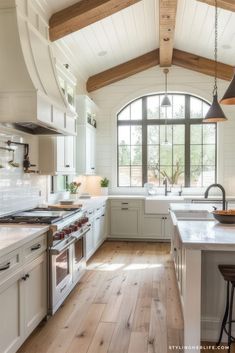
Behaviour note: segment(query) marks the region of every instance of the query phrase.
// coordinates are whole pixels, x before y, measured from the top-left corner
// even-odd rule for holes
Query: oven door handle
[[[90,227],[87,228],[81,233],[77,235],[71,235],[73,236],[75,240],[77,240],[84,236],[90,229]]]
[[[50,251],[51,255],[57,255],[61,253],[72,245],[76,240],[77,239],[72,238],[72,240],[65,244],[63,247],[59,246],[55,247],[57,246],[51,248]]]

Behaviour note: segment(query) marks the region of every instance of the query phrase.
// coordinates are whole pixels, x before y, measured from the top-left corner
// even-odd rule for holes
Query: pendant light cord
[[[215,39],[214,51],[215,69],[214,85],[213,94],[213,95],[217,95],[218,88],[217,84],[217,80],[218,64],[218,11],[217,0],[215,0],[215,32],[214,41]]]

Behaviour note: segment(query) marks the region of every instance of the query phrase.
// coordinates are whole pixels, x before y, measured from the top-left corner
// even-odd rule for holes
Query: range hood
[[[76,135],[76,113],[68,103],[64,96],[59,84],[56,67],[48,34],[48,23],[41,15],[39,10],[36,6],[36,2],[31,0],[1,0],[0,5],[0,119],[0,124],[8,127],[12,127],[34,134],[51,134]]]

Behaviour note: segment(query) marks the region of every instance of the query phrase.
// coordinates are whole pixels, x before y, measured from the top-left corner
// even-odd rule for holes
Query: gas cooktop
[[[60,221],[65,218],[70,216],[80,211],[81,209],[79,208],[71,210],[65,209],[56,210],[53,208],[35,208],[35,209],[24,211],[0,218],[0,222],[1,224],[6,223],[12,223],[16,224],[19,223],[19,224],[23,223],[32,224],[53,224]]]

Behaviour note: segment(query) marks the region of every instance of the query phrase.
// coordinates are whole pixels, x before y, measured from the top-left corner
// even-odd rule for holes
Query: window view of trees
[[[172,106],[166,109],[161,107],[161,101],[164,95],[153,95],[140,98],[126,106],[118,115],[117,126],[118,124],[118,186],[143,186],[145,182],[150,182],[157,185],[161,185],[165,176],[171,185],[193,186],[198,187],[205,186],[215,181],[216,177],[216,124],[208,124],[202,123],[202,119],[209,107],[209,104],[198,98],[187,95],[177,94],[168,95]]]

